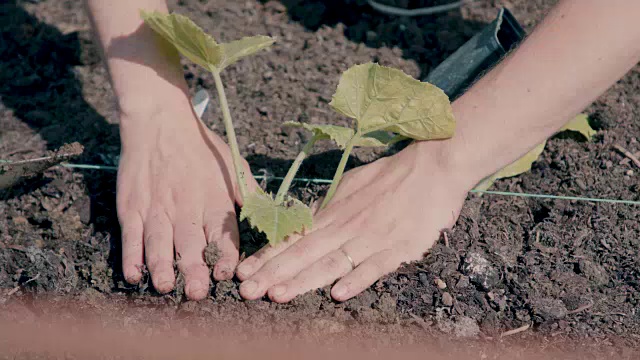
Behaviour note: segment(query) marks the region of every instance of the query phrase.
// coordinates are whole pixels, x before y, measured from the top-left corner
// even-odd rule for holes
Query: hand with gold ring
[[[453,225],[468,191],[473,184],[462,176],[457,176],[441,162],[439,143],[415,143],[399,153],[347,172],[334,197],[327,207],[316,214],[313,230],[302,237],[293,237],[275,247],[267,246],[245,260],[237,267],[237,275],[243,281],[239,292],[245,299],[257,299],[267,294],[274,302],[288,302],[298,295],[330,284],[340,279],[332,288],[331,295],[335,300],[344,301],[360,293],[384,275],[393,271],[404,262],[420,259],[439,237],[440,231]]]

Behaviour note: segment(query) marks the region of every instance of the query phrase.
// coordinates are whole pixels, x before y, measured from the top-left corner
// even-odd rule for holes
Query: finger
[[[166,293],[170,291],[174,288],[175,280],[173,265],[173,228],[169,218],[164,210],[153,214],[146,221],[144,225],[144,242],[146,262],[150,272],[153,284],[156,290],[161,293]]]
[[[203,252],[206,245],[206,240],[202,225],[200,221],[194,221],[194,217],[182,217],[175,222],[174,239],[177,263],[179,271],[183,274],[185,282],[185,293],[188,298],[192,300],[200,300],[206,298],[209,288],[209,272],[203,258]],[[180,214],[188,214],[185,211]]]
[[[352,265],[349,259],[341,249],[337,249],[332,251],[296,275],[293,279],[274,286],[268,290],[268,294],[271,300],[275,302],[282,303],[290,301],[296,296],[318,288],[324,287],[339,278],[344,276],[352,270]]]
[[[236,269],[236,275],[241,281],[245,281],[264,265],[267,261],[276,256],[291,246],[302,237],[298,235],[293,235],[276,245],[267,244],[250,256],[241,262]]]
[[[131,284],[135,284],[141,281],[144,261],[143,234],[143,225],[141,217],[136,211],[129,215],[119,216],[121,227],[122,249],[122,267],[123,275],[126,281]]]
[[[205,220],[205,226],[204,226],[207,243],[215,243],[219,253],[219,258],[214,265],[213,274],[215,280],[230,280],[233,276],[234,270],[238,262],[239,256],[239,234],[235,212],[231,210],[223,210],[213,211],[207,214]],[[228,206],[233,209],[231,205]]]
[[[332,287],[331,294],[336,301],[345,301],[365,290],[383,276],[388,273],[395,270],[402,262],[392,250],[383,250],[373,255],[365,260],[352,271],[345,276]]]
[[[241,281],[245,281],[266,264],[271,259],[283,252],[296,243],[304,237],[298,234],[292,235],[284,241],[275,246],[268,244],[263,247],[251,256],[244,260],[236,269],[236,274]],[[314,219],[314,231],[304,236],[306,236],[310,236],[316,232],[323,230],[333,222],[333,218],[332,214],[325,214],[325,216],[320,216],[316,219]]]
[[[241,284],[240,290],[240,294],[247,299],[256,299],[262,297],[270,287],[292,278],[307,266],[315,262],[348,240],[349,233],[332,228],[316,231],[293,244],[287,249],[266,263],[246,281]]]

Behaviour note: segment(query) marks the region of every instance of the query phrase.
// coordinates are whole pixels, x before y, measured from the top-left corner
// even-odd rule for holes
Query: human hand
[[[332,283],[337,279],[341,279],[332,287],[331,294],[335,300],[344,301],[360,293],[384,275],[395,270],[402,263],[420,259],[439,237],[441,231],[454,225],[468,190],[473,184],[467,179],[458,176],[446,163],[440,142],[413,143],[398,154],[348,172],[343,179],[333,199],[326,208],[316,214],[313,231],[302,237],[293,237],[275,247],[267,246],[241,263],[237,269],[237,276],[243,281],[239,292],[245,299],[257,299],[267,293],[274,302],[288,302],[298,295]]]
[[[189,299],[198,300],[206,297],[209,289],[209,270],[203,259],[203,252],[208,243],[215,242],[222,255],[212,272],[216,280],[231,279],[239,257],[237,224],[234,205],[241,202],[234,174],[230,150],[221,138],[209,131],[195,115],[187,100],[182,105],[172,106],[153,113],[146,111],[141,114],[123,114],[121,121],[122,152],[118,174],[117,195],[118,216],[122,229],[122,265],[125,278],[130,284],[140,282],[142,265],[146,262],[154,287],[161,293],[167,293],[175,287],[174,265],[174,250],[178,269],[185,277],[185,294]],[[254,178],[248,175],[249,189],[256,187]],[[250,174],[249,168],[245,161],[245,173]]]

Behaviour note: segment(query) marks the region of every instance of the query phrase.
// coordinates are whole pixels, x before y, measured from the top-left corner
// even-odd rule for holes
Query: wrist
[[[462,149],[458,147],[449,139],[445,140],[429,141],[416,141],[411,146],[416,153],[418,158],[418,163],[420,167],[420,171],[426,176],[431,176],[435,173],[441,174],[446,178],[448,183],[454,187],[468,191],[471,189],[484,178],[473,166],[469,166],[466,160],[467,158]]]
[[[201,135],[198,126],[200,122],[194,113],[189,100],[186,96],[162,97],[156,97],[152,95],[137,102],[132,96],[120,109],[119,118],[120,137],[123,148],[133,145],[144,145],[153,142],[164,142],[172,138],[187,136],[197,137]]]

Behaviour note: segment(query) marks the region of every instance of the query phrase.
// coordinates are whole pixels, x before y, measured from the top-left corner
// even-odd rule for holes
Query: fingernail
[[[274,287],[271,292],[273,296],[279,297],[280,296],[284,295],[287,289],[285,285],[278,285]]]
[[[332,291],[333,297],[342,298],[346,295],[347,290],[346,286],[342,285],[337,285],[333,287]]]
[[[255,291],[256,290],[258,285],[255,281],[249,280],[250,281],[243,282],[241,285],[241,289],[248,295],[252,295]]]

